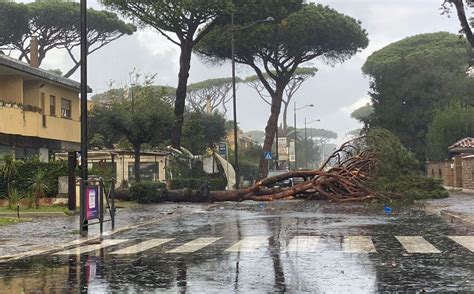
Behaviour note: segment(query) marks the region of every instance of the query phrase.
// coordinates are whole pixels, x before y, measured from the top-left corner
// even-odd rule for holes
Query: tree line
[[[370,92],[371,103],[353,112],[352,117],[364,123],[366,129],[381,127],[390,131],[398,137],[406,148],[414,152],[421,166],[428,160],[443,160],[448,158],[448,147],[460,139],[467,137],[474,137],[474,118],[472,114],[474,110],[474,77],[472,73],[473,48],[468,41],[454,34],[441,32],[416,35],[391,44],[371,54],[361,70],[370,78]]]

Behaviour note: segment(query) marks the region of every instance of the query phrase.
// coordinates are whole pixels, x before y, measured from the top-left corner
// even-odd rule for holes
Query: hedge
[[[53,198],[58,196],[58,177],[68,175],[67,162],[63,161],[57,161],[43,162],[36,158],[24,160],[19,160],[20,163],[17,168],[17,172],[12,181],[12,187],[17,189],[20,195],[26,195],[30,193],[28,181],[36,173],[39,168],[46,172],[46,182],[47,188],[45,192],[45,197]],[[3,178],[0,175],[0,197],[5,197]]]
[[[175,179],[170,181],[170,188],[173,190],[188,188],[194,190],[198,190],[200,189],[209,182],[210,190],[213,191],[225,190],[227,184],[227,180],[222,178],[181,178]]]
[[[144,182],[134,183],[130,188],[130,197],[132,201],[136,201],[141,204],[155,203],[159,203],[164,201],[166,197],[166,186],[164,183]]]

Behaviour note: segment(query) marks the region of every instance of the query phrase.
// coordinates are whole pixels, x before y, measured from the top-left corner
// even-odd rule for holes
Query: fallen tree
[[[300,170],[262,179],[246,189],[227,191],[212,191],[204,185],[200,190],[183,189],[179,190],[160,189],[155,195],[147,198],[148,203],[154,203],[167,201],[178,202],[208,202],[252,200],[257,201],[270,201],[286,199],[318,199],[341,203],[346,202],[379,200],[386,203],[396,199],[408,203],[416,199],[437,198],[448,197],[448,193],[442,186],[439,180],[424,176],[419,169],[419,165],[413,153],[408,151],[393,134],[383,129],[373,129],[365,136],[346,142],[327,159],[319,169],[313,170]],[[290,187],[282,187],[282,183],[290,179],[301,179],[298,183]],[[131,197],[141,203],[139,198],[148,193],[141,192]]]
[[[210,192],[210,199],[214,201],[238,201],[245,200],[268,201],[283,199],[303,198],[312,199],[325,199],[336,202],[357,201],[362,201],[372,199],[378,196],[371,189],[375,169],[377,162],[377,158],[374,152],[364,146],[362,137],[345,143],[328,158],[320,169],[314,170],[294,171],[276,176],[263,179],[259,181],[249,188],[235,191],[214,191]],[[295,178],[299,178],[303,179],[301,182],[291,187],[283,188],[278,188],[278,183]]]

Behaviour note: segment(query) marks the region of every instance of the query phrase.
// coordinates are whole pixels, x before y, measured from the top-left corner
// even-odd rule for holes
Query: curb
[[[449,192],[460,192],[468,194],[474,194],[474,189],[469,189],[458,187],[446,186],[442,186]]]
[[[451,211],[447,210],[441,210],[440,213],[441,217],[448,222],[454,224],[466,226],[470,226],[474,227],[474,219],[470,217]]]

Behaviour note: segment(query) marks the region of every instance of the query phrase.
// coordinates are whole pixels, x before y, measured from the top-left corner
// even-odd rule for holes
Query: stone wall
[[[454,184],[454,179],[453,168],[451,168],[451,161],[442,161],[438,162],[428,162],[426,166],[427,172],[427,176],[438,179],[442,179],[443,185],[448,186],[453,186]]]
[[[453,170],[454,176],[454,187],[458,188],[462,188],[463,186],[463,176],[462,157],[459,155],[453,157],[454,171]]]
[[[472,155],[470,156],[466,156],[462,158],[462,187],[466,189],[474,189],[474,156]]]

